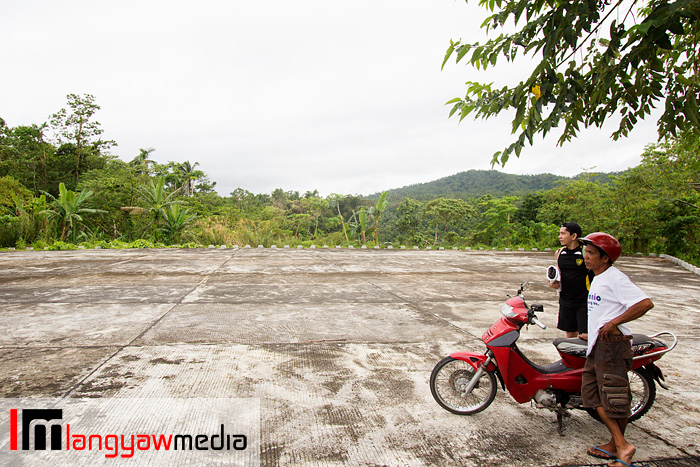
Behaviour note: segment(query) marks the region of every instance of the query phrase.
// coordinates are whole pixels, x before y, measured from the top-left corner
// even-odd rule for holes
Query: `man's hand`
[[[604,340],[609,336],[616,335],[621,335],[622,333],[612,321],[608,321],[604,326],[600,328],[599,333],[600,338]]]
[[[560,285],[560,282],[558,281],[552,281],[554,282],[549,282],[549,287],[555,289],[559,289]]]

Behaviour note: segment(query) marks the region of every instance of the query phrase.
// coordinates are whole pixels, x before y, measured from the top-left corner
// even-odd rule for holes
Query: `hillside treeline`
[[[126,163],[110,153],[116,142],[101,140],[102,131],[93,114],[99,109],[92,96],[69,95],[67,109],[60,110],[44,124],[10,127],[0,118],[0,247],[72,248],[76,245],[114,247],[173,245],[264,245],[393,246],[499,248],[556,248],[559,225],[565,221],[577,221],[586,232],[606,231],[620,238],[625,252],[668,253],[697,263],[700,258],[700,165],[698,158],[700,139],[689,137],[647,147],[640,165],[618,175],[589,175],[553,181],[550,176],[542,177],[544,187],[529,186],[517,194],[494,186],[486,195],[460,190],[460,186],[474,185],[451,176],[443,180],[451,189],[440,188],[440,183],[405,188],[374,196],[342,195],[319,196],[318,191],[300,192],[278,189],[268,194],[255,194],[241,188],[223,197],[214,191],[215,183],[191,160],[158,164],[150,159],[153,149],[143,149]],[[481,190],[487,190],[485,173],[469,172],[480,180]],[[501,187],[520,186],[503,173]]]
[[[495,194],[499,196],[522,196],[533,192],[550,190],[571,178],[549,174],[525,175],[516,175],[490,170],[469,170],[426,183],[416,184],[394,189],[388,191],[389,196],[395,199],[410,198],[422,201],[430,201],[440,197],[464,199],[471,199],[486,194]],[[605,183],[610,183],[612,175],[620,175],[616,173],[611,174],[601,173],[596,174],[586,173],[574,177],[574,180],[583,179]],[[380,194],[373,194],[369,198],[376,198]]]

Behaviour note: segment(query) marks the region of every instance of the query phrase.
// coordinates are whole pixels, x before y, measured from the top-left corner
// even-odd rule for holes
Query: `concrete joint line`
[[[678,450],[683,453],[683,454],[692,458],[693,454],[689,452],[680,445],[676,445],[672,444],[666,439],[656,433],[635,424],[636,428],[659,441],[663,443],[667,446]]]
[[[135,342],[164,319],[168,315],[172,312],[172,310],[182,303],[186,297],[193,293],[193,292],[206,283],[211,276],[219,272],[233,257],[236,253],[235,249],[234,252],[215,270],[206,276],[188,292],[182,296],[179,300],[160,316],[149,324],[145,329],[125,345],[117,346],[117,350],[110,355],[101,363],[97,366],[87,375],[74,385],[60,397],[66,398],[86,382],[91,377],[102,368],[125,348],[133,346]]]
[[[389,290],[383,288],[373,283],[366,279],[362,278],[365,282],[387,294],[392,296],[398,299],[401,303],[405,303],[411,307],[421,312],[432,316],[440,321],[445,323],[450,326],[458,330],[462,333],[466,334],[472,337],[480,339],[480,336],[476,336],[464,329],[441,317],[430,311],[425,309],[417,303],[413,301],[404,299],[404,298]]]

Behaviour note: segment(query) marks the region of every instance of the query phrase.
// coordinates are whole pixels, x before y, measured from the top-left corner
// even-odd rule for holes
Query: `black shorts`
[[[581,302],[575,303],[560,300],[559,304],[560,306],[557,328],[563,331],[570,332],[587,333],[587,303],[585,300]]]

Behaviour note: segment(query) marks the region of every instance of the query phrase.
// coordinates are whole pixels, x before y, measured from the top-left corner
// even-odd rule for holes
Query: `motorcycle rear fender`
[[[451,354],[450,353],[450,357],[467,362],[477,371],[481,366],[487,359],[487,356],[483,354],[472,352],[456,352]],[[496,371],[496,366],[492,360],[486,368],[487,371]]]
[[[660,368],[655,365],[654,363],[650,363],[644,367],[652,376],[661,387],[668,390],[668,386],[665,382],[665,378]]]

